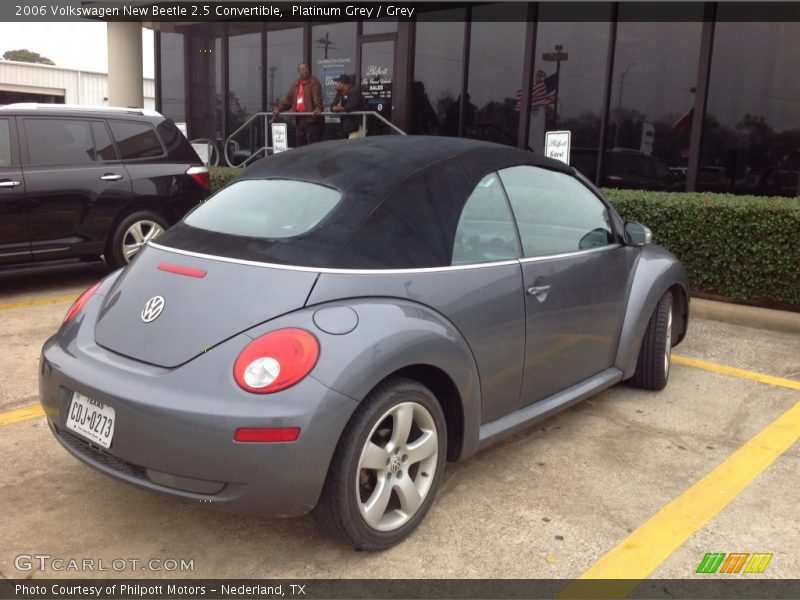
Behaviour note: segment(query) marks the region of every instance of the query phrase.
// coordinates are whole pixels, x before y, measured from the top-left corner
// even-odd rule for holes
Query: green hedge
[[[604,193],[626,220],[639,222],[651,228],[656,242],[673,252],[683,263],[688,273],[692,291],[719,295],[740,301],[800,305],[800,199],[755,197],[705,193],[650,192],[634,190],[605,189]],[[214,167],[211,171],[211,190],[216,191],[232,180],[241,170],[236,168]]]
[[[239,174],[242,170],[238,168],[226,167],[210,167],[211,187],[211,191],[212,193],[217,191],[226,185]]]
[[[639,222],[651,228],[656,242],[673,252],[683,263],[688,273],[692,290],[725,296],[735,300],[763,303],[786,303],[800,306],[800,198],[775,198],[704,193],[675,193],[604,189],[605,193],[624,219]]]

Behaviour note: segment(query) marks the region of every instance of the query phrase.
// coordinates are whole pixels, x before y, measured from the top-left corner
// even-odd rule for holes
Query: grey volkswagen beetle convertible
[[[379,550],[396,544],[416,528],[432,504],[447,461],[463,461],[493,443],[622,380],[655,391],[667,385],[671,348],[684,338],[688,321],[689,290],[684,269],[673,255],[653,243],[645,226],[624,222],[601,194],[573,168],[517,149],[465,139],[389,136],[310,145],[261,160],[141,251],[129,266],[106,277],[76,300],[59,331],[43,347],[39,391],[53,434],[68,452],[98,470],[128,483],[183,499],[251,513],[288,516],[314,512],[323,528],[362,549]]]

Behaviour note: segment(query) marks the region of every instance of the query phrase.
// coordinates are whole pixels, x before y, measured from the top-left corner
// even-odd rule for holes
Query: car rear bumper
[[[272,395],[258,396],[240,390],[232,378],[232,362],[250,338],[237,336],[176,369],[164,369],[122,357],[95,345],[85,334],[94,327],[76,327],[74,336],[63,330],[44,345],[40,369],[40,399],[56,439],[75,457],[100,471],[125,482],[182,499],[240,512],[274,516],[292,516],[306,513],[316,505],[338,440],[357,402],[330,389],[310,376],[291,388]],[[114,407],[116,420],[110,449],[105,450],[66,428],[66,421],[74,391]],[[234,441],[235,430],[242,427],[300,427],[298,440],[284,443],[243,443]]]

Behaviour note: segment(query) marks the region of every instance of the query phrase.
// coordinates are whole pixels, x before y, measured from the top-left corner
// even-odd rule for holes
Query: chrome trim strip
[[[318,268],[245,260],[206,254],[168,247],[151,241],[145,245],[161,250],[181,255],[218,261],[228,263],[291,271],[336,274],[349,274],[364,275],[418,273],[430,273],[478,269],[482,268],[539,262],[556,259],[574,257],[613,250],[621,247],[620,243],[581,251],[518,259],[463,265],[454,265],[442,267],[397,269],[355,269],[333,268]]]
[[[594,248],[572,252],[563,253],[539,256],[519,259],[519,263],[524,264],[544,261],[563,258],[577,257],[585,255],[603,252],[621,248],[622,244],[613,244],[595,248]]]
[[[459,270],[468,270],[489,267],[515,265],[519,263],[517,259],[502,261],[463,265],[458,265],[442,267],[426,268],[392,269],[352,269],[330,268],[317,268],[244,260],[205,254],[163,246],[151,241],[147,245],[160,250],[187,256],[243,265],[278,269],[282,270],[334,274],[353,274],[362,275],[418,273],[430,273]]]

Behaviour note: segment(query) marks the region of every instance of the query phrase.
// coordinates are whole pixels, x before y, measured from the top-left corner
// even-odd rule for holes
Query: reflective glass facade
[[[630,188],[713,191],[770,195],[797,195],[800,176],[800,57],[796,50],[800,21],[773,15],[760,23],[756,4],[745,22],[732,4],[694,3],[661,6],[648,21],[641,4],[591,3],[589,18],[574,20],[568,4],[534,3],[457,4],[444,10],[418,12],[414,22],[392,21],[328,23],[220,23],[177,26],[157,34],[158,107],[168,116],[188,123],[190,138],[211,138],[219,147],[251,115],[274,106],[297,76],[297,64],[304,61],[322,82],[326,95],[333,96],[333,78],[344,72],[371,94],[363,103],[410,134],[473,137],[543,152],[545,131],[568,130],[572,133],[571,163],[601,185]],[[263,144],[263,132],[237,136],[229,151],[252,151]],[[328,119],[327,138],[339,135],[337,119]],[[388,126],[369,126],[369,135],[389,132]]]

